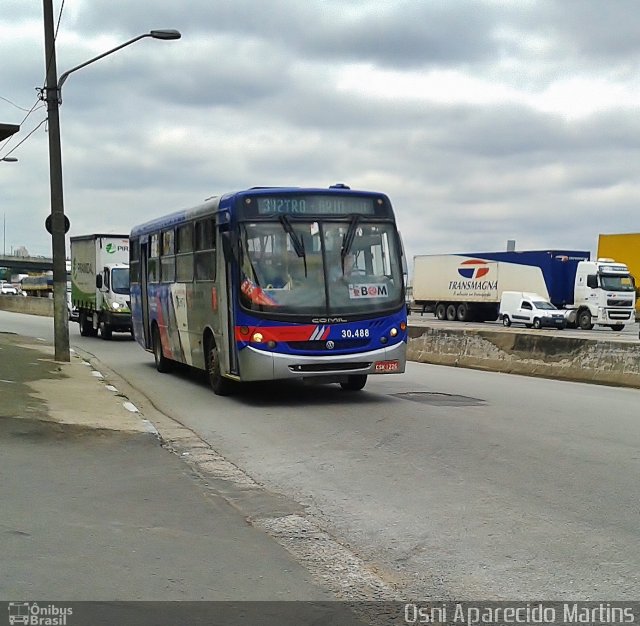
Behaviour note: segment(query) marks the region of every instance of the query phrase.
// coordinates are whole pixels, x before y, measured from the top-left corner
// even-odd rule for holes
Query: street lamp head
[[[18,160],[18,158],[14,157],[5,157],[1,159],[0,160],[0,161],[7,162],[17,162]]]
[[[176,40],[181,38],[181,34],[178,30],[170,29],[168,30],[151,30],[149,34],[152,38],[164,40]]]

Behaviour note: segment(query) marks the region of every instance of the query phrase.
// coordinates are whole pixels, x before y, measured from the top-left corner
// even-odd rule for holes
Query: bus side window
[[[162,260],[161,258],[161,282],[174,282],[175,278],[175,246],[174,229],[164,231],[162,234],[161,247]]]
[[[130,257],[129,261],[130,265],[130,283],[140,283],[140,243],[139,239],[135,239],[130,241]]]
[[[154,283],[158,282],[159,276],[159,234],[154,234],[150,236],[150,253],[147,265],[148,283]]]
[[[213,218],[206,218],[195,223],[195,279],[198,281],[212,281],[216,279],[216,235],[215,222]]]
[[[194,234],[193,223],[188,223],[178,227],[176,235],[176,278],[178,282],[191,282],[194,276],[193,235]]]

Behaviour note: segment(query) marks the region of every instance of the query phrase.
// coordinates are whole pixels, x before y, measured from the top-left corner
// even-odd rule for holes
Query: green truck
[[[99,234],[92,234],[81,236],[71,237],[71,298],[73,307],[77,309],[81,336],[100,336],[104,339],[111,339],[113,332],[132,332],[129,285],[129,240],[127,235]]]

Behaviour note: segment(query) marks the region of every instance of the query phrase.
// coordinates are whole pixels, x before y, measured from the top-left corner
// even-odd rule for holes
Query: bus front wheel
[[[233,381],[225,378],[221,373],[219,353],[213,339],[210,336],[206,341],[206,371],[209,384],[215,394],[221,396],[225,396],[231,394],[233,390]]]
[[[163,353],[161,339],[158,327],[154,325],[152,334],[153,340],[153,351],[156,368],[159,373],[167,373],[170,369],[170,360],[165,357]]]
[[[367,375],[349,375],[346,381],[340,383],[343,390],[352,391],[358,391],[363,389],[366,384],[367,380]]]

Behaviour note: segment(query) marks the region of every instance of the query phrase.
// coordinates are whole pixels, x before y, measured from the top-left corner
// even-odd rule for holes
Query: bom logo
[[[472,259],[462,262],[458,268],[458,272],[463,278],[470,279],[479,279],[487,275],[490,269],[489,265],[483,260]]]

